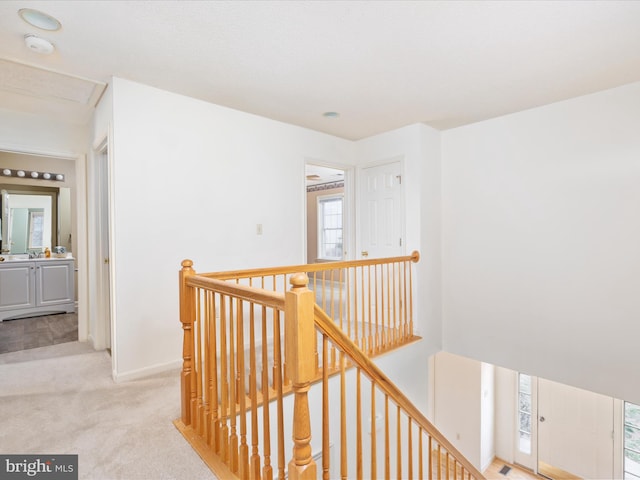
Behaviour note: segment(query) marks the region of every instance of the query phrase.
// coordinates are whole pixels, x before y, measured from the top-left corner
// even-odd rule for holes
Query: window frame
[[[336,193],[327,195],[319,195],[316,200],[317,216],[317,259],[324,261],[339,261],[344,259],[344,231],[345,197],[344,193]],[[330,228],[331,231],[340,231],[341,244],[339,256],[332,256],[326,255],[326,246],[330,243],[325,241],[325,231],[330,229],[325,228],[325,223],[324,204],[335,201],[340,199],[340,228]],[[338,245],[337,242],[332,245]]]

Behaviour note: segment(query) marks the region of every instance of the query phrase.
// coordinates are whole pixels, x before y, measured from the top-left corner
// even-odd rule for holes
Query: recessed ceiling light
[[[61,23],[55,18],[45,13],[33,9],[23,8],[18,11],[19,16],[27,23],[38,28],[49,31],[58,31],[61,27]]]
[[[326,111],[328,112],[324,112],[322,115],[327,118],[337,118],[339,117],[339,113],[338,112],[330,111]]]

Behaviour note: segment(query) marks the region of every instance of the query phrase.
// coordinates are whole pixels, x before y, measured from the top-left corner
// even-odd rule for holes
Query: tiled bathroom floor
[[[0,322],[0,354],[57,344],[78,341],[78,321],[76,313],[41,316]]]

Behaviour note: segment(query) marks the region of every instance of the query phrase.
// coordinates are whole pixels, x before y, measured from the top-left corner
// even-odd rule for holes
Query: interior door
[[[543,379],[538,379],[538,472],[552,478],[559,478],[558,470],[583,478],[596,479],[613,479],[613,434],[614,402],[613,398]]]
[[[360,171],[360,207],[361,217],[360,222],[361,258],[380,258],[398,256],[402,255],[404,251],[404,242],[403,238],[404,218],[401,163],[399,161],[365,168]]]

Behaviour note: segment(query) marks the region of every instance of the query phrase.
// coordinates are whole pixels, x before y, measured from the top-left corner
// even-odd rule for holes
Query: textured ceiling
[[[0,57],[102,82],[116,76],[353,140],[417,122],[446,129],[640,80],[640,2],[636,1],[445,1],[361,1],[256,1],[5,1],[0,2]],[[58,32],[43,32],[25,23],[17,15],[18,8],[37,8],[59,19],[64,27]],[[26,33],[36,33],[56,44],[56,52],[46,58],[26,48],[23,38]],[[33,98],[27,108],[57,115],[63,106],[40,105]],[[0,108],[19,108],[6,98],[6,87],[0,83]],[[338,119],[323,118],[324,111],[340,111]],[[65,118],[82,122],[85,118],[71,111]]]

